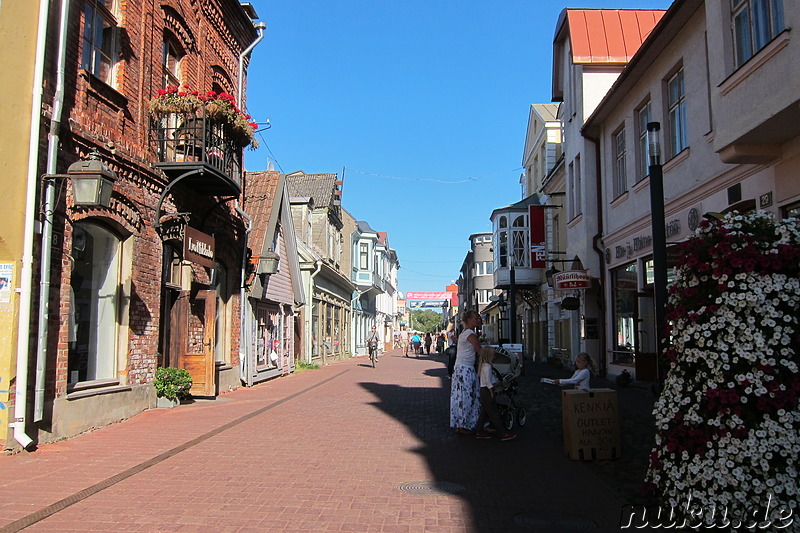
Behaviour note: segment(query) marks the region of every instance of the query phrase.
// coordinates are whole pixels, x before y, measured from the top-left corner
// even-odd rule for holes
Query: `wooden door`
[[[176,314],[177,330],[173,330],[173,336],[177,337],[178,355],[177,367],[186,369],[191,375],[193,382],[191,392],[192,396],[207,397],[216,397],[214,341],[215,337],[215,318],[216,290],[198,290],[190,292],[183,290],[176,303],[179,310]]]

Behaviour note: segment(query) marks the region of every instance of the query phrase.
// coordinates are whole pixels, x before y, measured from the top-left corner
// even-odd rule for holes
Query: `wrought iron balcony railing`
[[[150,119],[150,139],[158,159],[158,165],[172,180],[193,170],[198,170],[187,183],[207,194],[216,195],[240,194],[241,188],[241,178],[243,145],[230,124],[224,121],[207,117],[203,108],[194,113],[166,113]]]

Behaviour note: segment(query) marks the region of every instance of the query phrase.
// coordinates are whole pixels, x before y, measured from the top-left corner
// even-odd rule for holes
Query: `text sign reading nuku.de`
[[[208,235],[186,225],[184,237],[184,259],[206,267],[215,268],[215,241],[213,236]]]
[[[584,271],[565,271],[563,272],[559,272],[553,275],[553,279],[554,287],[559,290],[570,289],[587,289],[591,287],[592,278]]]

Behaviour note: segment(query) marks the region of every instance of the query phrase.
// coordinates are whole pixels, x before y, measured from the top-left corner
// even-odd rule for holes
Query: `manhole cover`
[[[441,495],[456,494],[464,492],[465,488],[459,484],[448,482],[436,482],[421,481],[417,482],[410,482],[401,484],[398,488],[402,491],[410,494],[419,495]]]
[[[589,532],[597,530],[597,526],[593,521],[577,516],[559,513],[522,513],[515,515],[513,520],[515,524],[534,530],[541,531],[552,531],[567,532],[571,531],[582,532]]]

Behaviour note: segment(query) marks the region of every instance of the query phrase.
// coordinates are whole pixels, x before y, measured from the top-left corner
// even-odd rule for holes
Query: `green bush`
[[[192,378],[187,370],[170,367],[157,368],[154,383],[158,397],[163,397],[169,400],[180,400],[187,399],[190,395],[190,391],[192,384]]]

